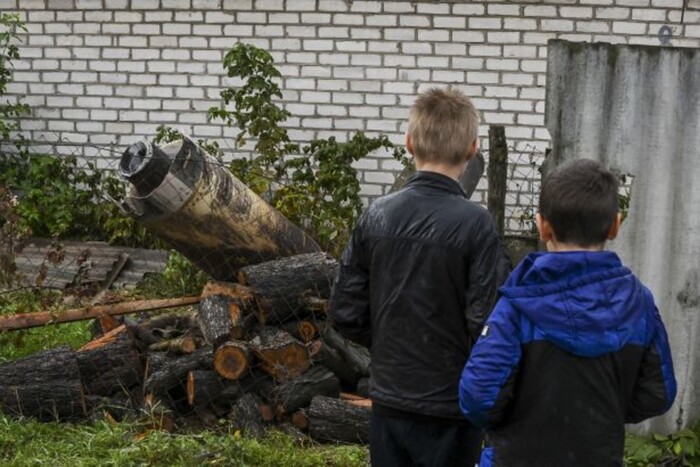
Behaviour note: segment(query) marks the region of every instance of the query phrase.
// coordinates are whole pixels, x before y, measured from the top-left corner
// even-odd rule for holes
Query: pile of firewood
[[[206,286],[196,307],[165,315],[116,318],[105,315],[96,320],[97,336],[77,351],[61,347],[0,365],[0,410],[6,413],[51,420],[73,420],[96,415],[118,420],[134,414],[157,410],[165,427],[180,425],[194,419],[207,423],[228,418],[232,426],[252,436],[261,435],[269,426],[277,426],[296,437],[309,435],[318,441],[367,442],[370,409],[367,392],[370,359],[368,350],[343,338],[327,321],[328,298],[338,264],[323,253],[310,253],[240,268],[237,283],[212,282]]]

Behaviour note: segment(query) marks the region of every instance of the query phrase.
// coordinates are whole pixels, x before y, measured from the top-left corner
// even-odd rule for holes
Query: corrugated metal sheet
[[[546,123],[552,137],[552,160],[554,164],[574,158],[590,158],[600,160],[612,168],[634,175],[629,216],[624,224],[619,239],[610,245],[653,291],[670,336],[679,390],[675,405],[668,414],[643,424],[642,429],[654,431],[673,431],[700,417],[700,297],[700,50],[641,46],[571,43],[563,41],[550,41],[548,55]]]
[[[98,283],[103,284],[110,275],[117,274],[112,287],[127,287],[135,285],[142,280],[145,274],[165,271],[169,252],[162,250],[153,250],[110,246],[103,242],[83,242],[61,241],[59,250],[63,255],[62,260],[55,263],[46,260],[49,253],[57,250],[51,247],[51,241],[46,239],[32,239],[15,258],[17,268],[25,285],[34,285],[43,263],[47,266],[46,276],[40,286],[62,289],[69,285]]]

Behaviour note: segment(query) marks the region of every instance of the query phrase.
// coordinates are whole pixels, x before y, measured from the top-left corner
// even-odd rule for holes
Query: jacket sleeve
[[[342,255],[338,273],[331,297],[331,301],[329,314],[333,323],[342,335],[349,339],[367,347],[371,345],[370,313],[369,304],[369,266],[362,236],[362,229],[363,217],[361,217]]]
[[[642,360],[627,412],[626,423],[637,423],[654,416],[660,415],[669,410],[675,399],[677,389],[670,348],[666,331],[658,311],[655,307],[653,315],[654,322],[652,339],[643,356]]]
[[[499,424],[504,418],[513,398],[516,375],[521,358],[520,316],[503,297],[498,303],[486,324],[462,372],[459,387],[459,402],[461,410],[475,427],[491,427]]]
[[[473,245],[471,249],[467,290],[467,297],[466,318],[469,332],[472,342],[476,341],[484,324],[497,300],[498,288],[503,284],[511,270],[511,263],[505,248],[491,218],[490,214],[486,213],[487,217],[478,240]]]

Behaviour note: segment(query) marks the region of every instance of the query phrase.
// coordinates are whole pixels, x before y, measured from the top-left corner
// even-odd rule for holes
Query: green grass
[[[79,322],[44,326],[30,329],[4,332],[0,332],[0,363],[29,355],[41,351],[67,344],[76,349],[91,339],[90,329],[92,321],[81,321]],[[0,294],[0,315],[6,315],[56,309],[60,314],[61,295],[55,292],[51,292],[35,290],[24,290],[15,292]]]
[[[294,444],[290,438],[280,433],[273,433],[267,438],[261,441],[243,438],[235,433],[204,431],[193,434],[171,434],[161,431],[146,432],[137,424],[112,424],[105,422],[77,425],[38,422],[27,420],[16,420],[0,415],[0,466],[39,466],[43,465],[60,466],[204,466],[209,465],[232,466],[327,466],[350,467],[368,466],[368,452],[364,446],[313,446],[303,447]]]

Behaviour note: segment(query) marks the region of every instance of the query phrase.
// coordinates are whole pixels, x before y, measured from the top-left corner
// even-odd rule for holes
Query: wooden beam
[[[42,326],[48,324],[55,324],[97,318],[104,315],[113,316],[182,306],[194,304],[200,301],[200,296],[187,297],[168,299],[159,299],[143,300],[105,305],[101,305],[55,312],[44,311],[11,315],[0,317],[0,331],[6,331],[24,329]]]

